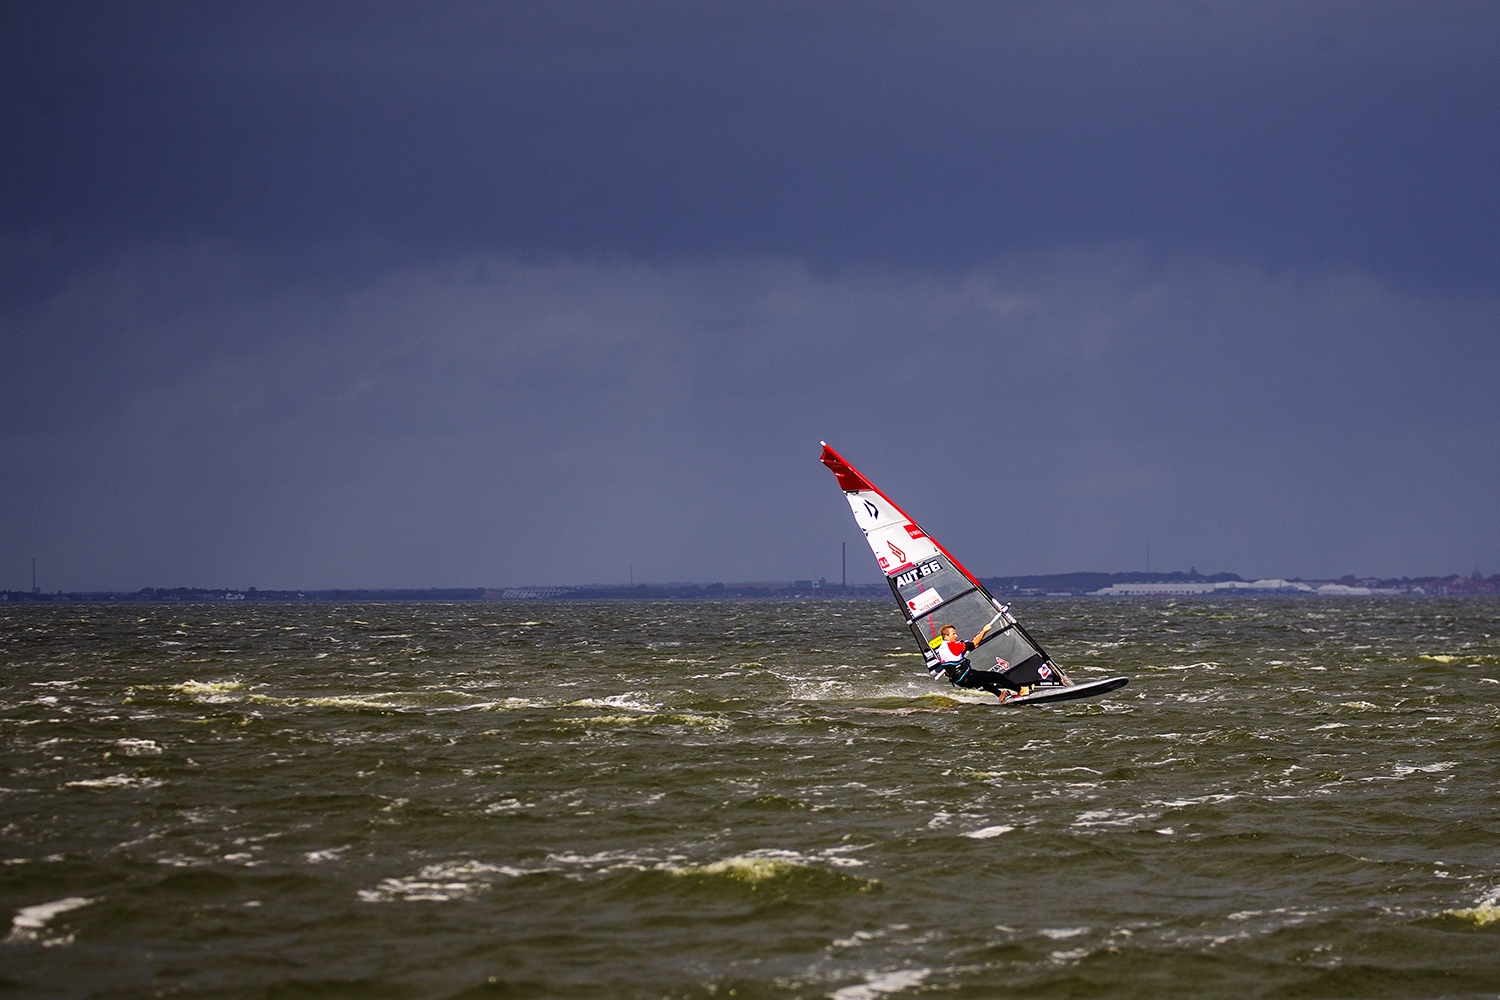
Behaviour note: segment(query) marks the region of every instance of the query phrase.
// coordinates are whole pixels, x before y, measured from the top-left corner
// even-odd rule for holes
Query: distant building
[[[1253,581],[1188,582],[1121,583],[1092,592],[1098,596],[1176,596],[1242,592],[1273,593],[1312,593],[1314,588],[1299,582],[1295,583],[1280,579],[1263,579]]]
[[[1199,595],[1212,593],[1217,585],[1212,583],[1190,582],[1154,582],[1152,583],[1129,583],[1115,584],[1093,592],[1100,596],[1158,596]]]
[[[519,587],[517,588],[505,588],[498,590],[484,590],[482,597],[487,600],[548,600],[562,597],[570,593],[577,588],[565,587]]]

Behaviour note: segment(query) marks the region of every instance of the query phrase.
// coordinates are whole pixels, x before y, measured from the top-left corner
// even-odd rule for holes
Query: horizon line
[[[113,597],[125,598],[174,593],[295,595],[349,593],[389,594],[475,591],[485,596],[501,592],[531,592],[550,591],[560,594],[581,591],[646,591],[670,589],[696,589],[707,593],[722,590],[830,590],[849,591],[873,589],[884,593],[886,581],[840,584],[821,577],[812,579],[785,579],[746,581],[673,581],[622,583],[541,584],[537,583],[415,587],[407,586],[243,587],[207,586],[143,587],[132,590],[87,589],[45,591],[38,587],[27,589],[0,589],[6,600],[38,596]],[[1012,591],[1044,591],[1050,589],[1089,587],[1095,589],[1106,580],[1133,584],[1201,582],[1274,582],[1380,587],[1407,587],[1466,580],[1500,589],[1500,573],[1484,577],[1477,568],[1470,574],[1457,573],[1392,577],[1360,576],[1348,573],[1338,577],[1258,577],[1249,581],[1232,572],[1205,574],[1195,571],[1076,571],[1063,573],[980,576],[979,581],[991,584],[1009,583]]]

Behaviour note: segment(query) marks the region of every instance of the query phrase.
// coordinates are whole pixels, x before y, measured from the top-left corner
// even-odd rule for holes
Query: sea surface
[[[1128,688],[1094,701],[1013,709],[930,681],[893,605],[874,602],[40,605],[0,608],[0,995],[34,997],[349,998],[515,998],[1470,997],[1500,996],[1500,601],[1492,599],[1298,598],[1017,601],[1015,613],[1076,680],[1130,674]]]

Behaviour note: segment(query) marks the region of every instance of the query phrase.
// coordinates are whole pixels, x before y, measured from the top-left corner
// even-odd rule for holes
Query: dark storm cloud
[[[1500,436],[1489,382],[1500,303],[1492,296],[1410,295],[1355,274],[1302,282],[1243,268],[1157,263],[1118,248],[1040,256],[950,276],[895,272],[827,278],[778,260],[676,265],[532,264],[482,257],[395,271],[353,293],[259,292],[231,250],[203,247],[138,253],[56,297],[30,324],[9,331],[47,381],[7,378],[4,392],[27,416],[7,428],[6,550],[43,542],[55,574],[129,589],[161,578],[265,586],[501,584],[637,579],[768,579],[834,575],[839,541],[850,541],[853,580],[874,574],[831,478],[816,462],[816,440],[825,436],[983,573],[1138,566],[1148,536],[1159,565],[1229,566],[1249,574],[1397,573],[1495,558]],[[79,325],[120,329],[129,348],[102,358],[72,352],[67,330]],[[193,275],[193,294],[159,287],[161,274]],[[88,415],[60,388],[89,385]]]
[[[15,233],[75,233],[81,241],[189,236],[298,245],[298,267],[329,267],[319,252],[331,239],[375,241],[400,260],[422,253],[623,254],[633,257],[769,254],[836,266],[851,262],[959,269],[1018,250],[1118,238],[1283,266],[1355,266],[1409,280],[1491,285],[1500,277],[1494,240],[1500,208],[1491,178],[1500,164],[1500,16],[1490,4],[1293,3],[1262,5],[1166,2],[1135,4],[874,3],[632,4],[258,5],[233,12],[200,4],[8,7],[4,227]]]
[[[48,589],[155,585],[408,586],[610,580],[835,577],[838,541],[851,541],[851,579],[874,577],[815,445],[825,437],[985,574],[1138,568],[1149,536],[1157,565],[1281,575],[1447,572],[1500,561],[1500,421],[1490,374],[1500,366],[1500,254],[1496,254],[1500,15],[1488,4],[952,3],[538,4],[421,5],[8,5],[0,8],[0,336],[1,559],[18,587],[38,554]]]

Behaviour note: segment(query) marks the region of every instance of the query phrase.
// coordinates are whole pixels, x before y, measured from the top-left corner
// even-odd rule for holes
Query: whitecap
[[[516,798],[510,798],[497,802],[491,803],[485,807],[484,812],[491,815],[511,813],[534,807],[534,804],[523,803]]]
[[[677,875],[703,874],[724,876],[753,884],[781,877],[799,871],[826,871],[822,864],[830,864],[836,867],[857,867],[864,863],[854,859],[836,857],[839,848],[823,852],[820,857],[809,857],[796,851],[773,849],[759,849],[704,864],[681,864],[676,861],[657,865],[657,869]],[[855,879],[861,883],[867,880]]]
[[[1468,919],[1481,926],[1492,924],[1500,921],[1500,889],[1492,891],[1477,901],[1474,907],[1444,911],[1446,915],[1454,916]]]
[[[498,701],[490,702],[482,707],[487,711],[499,711],[543,708],[548,707],[548,703],[539,699],[511,696]]]
[[[370,903],[401,901],[443,902],[471,897],[489,888],[498,877],[513,877],[528,874],[528,870],[470,860],[465,862],[448,862],[425,866],[417,875],[406,878],[386,878],[374,889],[357,891],[357,896],[361,901]]]
[[[72,943],[72,936],[43,939],[41,933],[53,918],[63,913],[91,904],[94,900],[82,897],[69,897],[55,901],[22,908],[13,919],[11,931],[4,943],[27,943],[41,941],[45,945],[58,945]]]
[[[1072,825],[1078,827],[1094,827],[1098,826],[1113,827],[1123,827],[1132,825],[1147,818],[1145,813],[1130,813],[1118,810],[1108,809],[1085,811],[1078,816]]]
[[[643,692],[628,692],[623,694],[609,696],[602,698],[586,698],[570,703],[570,707],[606,708],[621,709],[642,712],[653,712],[659,709],[660,705],[647,702],[643,700],[645,696]]]
[[[862,845],[846,845],[841,847],[830,848],[819,852],[819,858],[837,867],[861,867],[865,865],[865,861],[855,858],[840,856],[846,853],[863,849]]]
[[[116,788],[129,787],[152,788],[157,787],[163,784],[162,779],[144,778],[127,775],[115,775],[98,779],[86,779],[67,782],[65,787],[98,788]]]
[[[829,947],[840,948],[852,948],[877,939],[880,935],[879,933],[859,930],[854,932],[849,938],[835,939]]]
[[[932,971],[929,969],[912,969],[873,974],[869,976],[865,983],[844,987],[831,993],[831,1000],[870,1000],[888,994],[898,992],[921,984]]]
[[[243,687],[242,683],[235,681],[213,682],[200,682],[191,680],[176,685],[172,685],[169,689],[191,696],[203,702],[211,704],[220,704],[235,701]]]
[[[1201,796],[1175,799],[1171,800],[1153,800],[1148,803],[1149,805],[1173,808],[1181,808],[1193,805],[1209,803],[1214,804],[1230,801],[1238,798],[1238,794],[1220,793],[1211,793]]]

